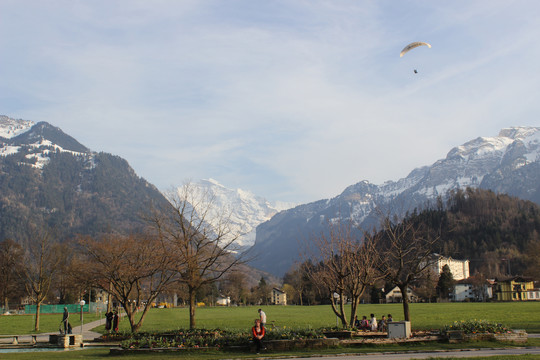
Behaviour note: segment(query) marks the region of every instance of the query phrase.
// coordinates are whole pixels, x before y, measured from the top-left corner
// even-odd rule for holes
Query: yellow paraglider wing
[[[429,43],[423,42],[413,42],[404,47],[400,54],[400,58],[404,56],[404,54],[413,49],[420,46],[426,46],[431,49],[431,45]]]

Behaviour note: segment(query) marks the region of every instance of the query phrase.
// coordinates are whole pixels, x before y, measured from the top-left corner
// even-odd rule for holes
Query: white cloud
[[[0,69],[0,113],[14,117],[53,123],[94,150],[111,152],[126,158],[140,175],[162,188],[189,178],[215,178],[230,187],[241,187],[273,199],[307,201],[334,196],[352,183],[365,179],[377,183],[405,176],[412,168],[433,163],[452,147],[477,136],[495,136],[500,128],[513,125],[539,125],[536,102],[540,75],[537,71],[540,4],[502,1],[411,2],[377,1],[204,1],[21,1],[3,1],[0,5],[0,49],[4,55]],[[400,59],[398,53],[405,44],[416,39],[432,42],[432,49],[419,49]]]

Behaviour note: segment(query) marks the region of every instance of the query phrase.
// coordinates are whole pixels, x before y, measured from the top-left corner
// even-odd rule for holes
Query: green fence
[[[81,308],[79,304],[58,304],[54,305],[41,305],[40,309],[40,313],[45,314],[58,314],[64,312],[64,307],[67,307],[69,313],[77,313],[81,311]],[[36,313],[36,305],[25,305],[25,313],[28,314]],[[83,307],[83,312],[89,312],[89,304],[85,304]]]

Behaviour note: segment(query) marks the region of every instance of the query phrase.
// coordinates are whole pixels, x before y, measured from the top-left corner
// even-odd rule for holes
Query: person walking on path
[[[259,317],[260,321],[262,327],[265,327],[267,321],[266,320],[266,316],[265,312],[261,309],[258,309],[258,311],[260,318]]]
[[[258,355],[262,349],[264,349],[263,339],[265,335],[265,330],[264,326],[261,325],[261,321],[259,319],[255,319],[255,324],[252,328],[252,330],[253,340],[256,346],[256,351]]]

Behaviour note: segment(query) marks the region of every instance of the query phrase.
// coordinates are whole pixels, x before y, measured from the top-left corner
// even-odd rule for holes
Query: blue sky
[[[35,121],[48,121],[93,150],[113,153],[127,159],[138,174],[165,191],[189,179],[214,178],[227,187],[245,189],[272,200],[307,202],[336,196],[347,186],[365,179],[376,184],[405,177],[414,168],[434,163],[454,147],[479,136],[496,136],[501,128],[512,126],[540,126],[539,108],[540,72],[540,1],[389,1],[246,0],[60,1],[0,0],[0,114]],[[399,58],[400,50],[411,41],[431,42],[432,48],[420,47]]]

